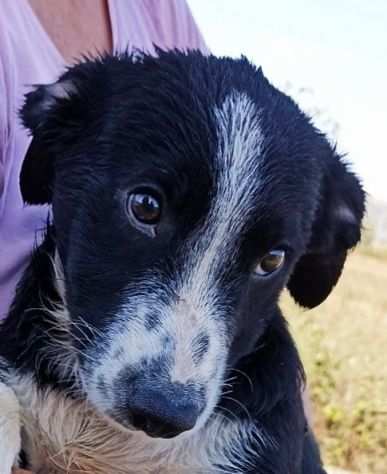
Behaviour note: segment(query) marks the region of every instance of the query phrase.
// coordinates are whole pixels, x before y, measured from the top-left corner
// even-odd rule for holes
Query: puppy
[[[158,57],[125,54],[84,61],[67,71],[55,84],[38,87],[27,96],[21,117],[33,136],[21,173],[21,192],[27,205],[52,204],[52,214],[43,243],[34,251],[8,316],[0,330],[1,389],[0,404],[1,474],[8,474],[23,450],[24,465],[39,473],[147,474],[185,473],[323,474],[318,450],[306,422],[301,399],[303,368],[277,301],[285,286],[299,304],[309,308],[322,303],[338,280],[348,252],[359,240],[365,197],[358,180],[328,142],[291,99],[271,86],[261,71],[246,61],[189,53],[158,51]]]

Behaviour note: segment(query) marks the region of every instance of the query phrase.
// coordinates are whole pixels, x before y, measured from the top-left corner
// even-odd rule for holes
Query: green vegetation
[[[306,368],[310,393],[312,399],[314,424],[326,464],[333,465],[362,473],[386,474],[387,470],[387,252],[362,248],[350,256],[340,282],[327,300],[319,307],[311,311],[302,310],[294,304],[288,295],[284,296],[282,305],[297,343]]]

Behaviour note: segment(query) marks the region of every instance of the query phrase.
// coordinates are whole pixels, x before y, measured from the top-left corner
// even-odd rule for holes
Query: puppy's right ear
[[[30,132],[32,136],[32,140],[27,151],[22,167],[20,177],[20,187],[23,201],[28,204],[49,204],[52,200],[52,189],[54,178],[54,158],[50,152],[49,142],[55,139],[48,125],[49,121],[54,117],[57,110],[64,102],[68,101],[75,92],[75,87],[70,81],[60,81],[53,84],[39,86],[34,90],[26,95],[25,103],[21,110],[20,114],[23,124]]]

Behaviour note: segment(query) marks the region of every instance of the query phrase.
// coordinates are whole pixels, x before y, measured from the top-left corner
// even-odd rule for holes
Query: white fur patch
[[[234,93],[226,98],[221,108],[215,109],[218,133],[218,148],[214,162],[217,190],[202,236],[197,241],[200,247],[191,279],[191,285],[201,285],[210,283],[212,275],[217,266],[226,266],[234,254],[237,241],[252,211],[256,205],[257,193],[260,185],[258,174],[263,137],[258,118],[258,111],[253,102],[244,94]]]

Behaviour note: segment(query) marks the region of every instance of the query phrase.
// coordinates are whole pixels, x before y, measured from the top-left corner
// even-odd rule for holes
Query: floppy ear
[[[56,83],[44,86],[39,86],[34,90],[26,95],[25,103],[21,110],[20,114],[23,124],[31,132],[32,140],[26,154],[22,167],[20,177],[20,186],[22,197],[24,202],[30,204],[44,204],[51,203],[52,197],[52,188],[54,177],[53,157],[50,152],[46,142],[50,139],[47,124],[49,120],[53,115],[58,106],[69,99],[71,95],[75,92],[74,87],[69,81],[60,81]]]
[[[325,300],[339,279],[347,256],[347,252],[359,242],[361,234],[361,224],[365,207],[365,194],[359,181],[337,154],[333,152],[326,164],[325,176],[320,195],[320,201],[316,213],[309,244],[306,252],[297,263],[288,283],[288,288],[291,294],[300,305],[310,308],[317,306]]]

